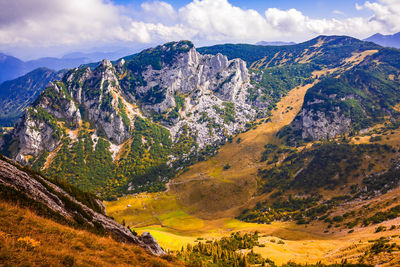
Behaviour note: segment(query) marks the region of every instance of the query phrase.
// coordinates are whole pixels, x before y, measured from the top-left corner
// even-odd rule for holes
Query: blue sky
[[[54,56],[73,51],[89,51],[125,47],[137,50],[167,42],[185,39],[193,41],[196,46],[210,45],[220,43],[255,43],[259,41],[287,41],[302,42],[320,35],[346,35],[364,39],[376,33],[389,34],[400,32],[400,0],[249,0],[81,0],[0,0],[0,51],[23,57]]]
[[[236,6],[246,9],[254,9],[261,13],[262,13],[268,8],[290,9],[294,8],[301,11],[306,15],[318,18],[346,17],[371,15],[371,12],[367,10],[356,10],[356,3],[360,5],[366,1],[352,0],[230,0],[229,2]],[[136,7],[140,7],[141,3],[146,2],[145,0],[113,0],[111,1],[119,5],[131,5]],[[176,0],[172,1],[166,1],[177,9],[186,5],[192,1],[187,0]],[[338,11],[343,12],[343,14],[339,14],[333,11]]]

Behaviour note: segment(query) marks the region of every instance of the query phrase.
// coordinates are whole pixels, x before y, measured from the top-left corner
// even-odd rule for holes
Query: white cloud
[[[379,24],[381,27],[383,32],[387,33],[391,33],[400,31],[400,1],[396,0],[381,0],[378,2],[371,2],[367,1],[363,6],[359,6],[359,8],[365,8],[371,10],[374,14],[369,20],[369,22]]]
[[[228,40],[243,40],[241,41],[257,39],[258,36],[271,30],[264,17],[254,10],[244,10],[231,5],[227,0],[194,0],[193,2],[184,7],[179,10],[179,16],[182,24],[196,31],[196,38],[200,39],[215,40],[219,41]]]
[[[251,9],[246,10],[232,5],[228,0],[195,0],[178,10],[174,9],[172,5],[164,1],[158,1],[146,2],[141,5],[140,10],[132,10],[122,6],[118,6],[107,0],[0,0],[0,47],[39,47],[72,46],[94,44],[100,45],[110,43],[127,42],[132,43],[152,43],[183,39],[190,39],[202,43],[229,42],[252,42],[262,40],[282,40],[301,41],[320,34],[337,34],[350,35],[361,38],[377,32],[386,33],[393,33],[400,30],[400,0],[383,0],[367,1],[361,5],[356,4],[356,10],[367,9],[374,14],[370,17],[359,17],[335,19],[317,19],[306,16],[300,11],[295,9],[283,10],[275,8],[267,8],[263,14]],[[341,11],[334,11],[335,14],[341,14]]]
[[[144,16],[147,21],[159,23],[171,24],[176,22],[178,18],[177,12],[175,10],[170,4],[165,2],[159,1],[156,1],[152,2],[145,2],[141,4],[142,12],[142,16]]]
[[[116,6],[109,3],[104,3],[100,0],[71,0],[67,1],[59,0],[53,0],[49,1],[43,0],[15,0],[11,1],[5,0],[0,0],[0,42],[2,44],[7,44],[47,46],[56,45],[61,43],[70,44],[95,40],[98,41],[105,41],[117,38],[122,26],[119,17],[119,12]]]
[[[333,9],[332,14],[339,15],[344,15],[344,12],[340,10],[334,10]]]

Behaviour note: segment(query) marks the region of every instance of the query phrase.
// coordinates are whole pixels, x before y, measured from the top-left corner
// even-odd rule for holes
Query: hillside
[[[139,237],[134,235],[130,230],[114,221],[110,218],[106,216],[103,204],[91,194],[82,191],[64,182],[45,178],[31,170],[13,162],[5,157],[1,157],[0,166],[0,174],[1,198],[6,201],[16,202],[18,205],[24,206],[41,215],[52,219],[58,222],[80,229],[84,229],[102,235],[109,235],[119,241],[138,245],[155,255],[163,255],[164,253],[155,240],[148,236],[144,235]]]
[[[34,213],[31,209],[21,208],[13,203],[1,199],[0,204],[0,264],[10,264],[13,266],[35,266],[39,265],[74,266],[175,266],[184,266],[179,261],[172,262],[150,255],[139,246],[117,242],[113,238],[105,236],[99,236],[87,231],[75,229],[44,218]]]
[[[139,264],[143,266],[177,266],[182,265],[177,261],[169,262],[155,256],[161,256],[165,254],[153,237],[147,233],[140,236],[104,215],[104,205],[91,194],[83,192],[67,183],[42,177],[41,175],[2,156],[0,162],[0,211],[1,215],[0,224],[0,264],[5,263],[19,266],[43,264],[71,266],[75,265],[90,266],[96,265],[109,266],[116,264],[122,266]]]

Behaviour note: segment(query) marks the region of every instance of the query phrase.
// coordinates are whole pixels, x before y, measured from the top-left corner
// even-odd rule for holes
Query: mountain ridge
[[[377,33],[363,40],[376,43],[382,46],[397,48],[400,48],[400,33],[396,33],[391,35],[385,35],[378,33]]]
[[[63,71],[58,72],[45,68],[38,68],[16,79],[4,82],[0,86],[0,126],[6,126],[10,127],[14,125],[23,112],[26,107],[34,101],[42,90],[51,82],[62,77]]]
[[[311,83],[317,78],[348,71],[365,63],[372,64],[375,56],[387,58],[391,54],[378,45],[344,36],[320,36],[304,43],[288,47],[264,47],[248,45],[234,45],[216,46],[226,52],[225,47],[246,55],[256,47],[259,52],[253,55],[254,61],[247,62],[249,70],[242,59],[228,59],[238,54],[225,55],[213,52],[217,47],[195,49],[190,41],[174,42],[145,50],[134,56],[113,64],[105,59],[93,71],[86,67],[73,69],[66,73],[63,78],[46,89],[26,112],[13,132],[3,138],[3,151],[24,164],[30,164],[39,169],[45,168],[53,175],[61,175],[73,182],[81,183],[88,190],[101,188],[102,192],[142,190],[155,183],[159,189],[175,172],[199,159],[217,152],[218,146],[230,140],[233,135],[250,128],[255,119],[268,116],[279,100],[295,87]],[[85,167],[80,170],[73,167],[79,158],[81,166],[86,166],[87,155],[93,155],[92,159],[100,169],[107,165],[108,171],[102,173],[99,168],[95,173]],[[76,177],[94,175],[99,176],[96,187],[83,181]],[[99,177],[110,176],[122,166],[124,170],[117,180],[104,181]],[[343,127],[336,134],[348,132],[350,127]],[[149,166],[139,172],[135,169],[143,164]],[[67,164],[62,159],[63,155],[73,160]],[[104,189],[109,186],[119,188],[114,190]],[[389,62],[391,70],[397,66]],[[316,72],[321,72],[321,77],[312,74]],[[88,149],[91,142],[94,149]],[[73,151],[66,148],[73,145]],[[278,75],[285,79],[275,79]],[[82,152],[84,157],[76,157]],[[340,116],[341,123],[346,120]],[[324,126],[324,131],[331,131]],[[134,153],[132,146],[137,146]],[[327,67],[333,71],[327,72]]]

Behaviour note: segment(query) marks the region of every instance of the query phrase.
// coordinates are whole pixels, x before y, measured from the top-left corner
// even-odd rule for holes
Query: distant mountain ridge
[[[22,75],[27,72],[27,69],[24,63],[24,62],[17,58],[1,53],[0,54],[0,83],[4,81],[10,80],[18,77]]]
[[[373,42],[382,46],[388,47],[399,48],[400,48],[400,32],[392,35],[385,35],[378,33],[371,36],[365,39],[365,41]]]
[[[46,68],[38,68],[28,73],[21,77],[0,84],[0,127],[12,127],[24,111],[26,107],[32,103],[37,97],[41,91],[45,89],[50,82],[61,78],[64,72],[64,71],[57,72]]]
[[[293,42],[289,42],[275,41],[271,42],[263,41],[259,41],[261,42],[257,42],[256,45],[271,46],[281,46],[290,45],[294,45],[297,43]]]
[[[37,68],[46,68],[58,71],[64,69],[69,69],[77,67],[84,64],[89,64],[93,62],[98,62],[103,59],[116,60],[128,54],[134,53],[129,49],[122,49],[112,52],[90,52],[86,53],[82,52],[76,52],[67,54],[60,58],[52,57],[45,57],[33,60],[25,61],[3,53],[0,53],[0,83],[20,77]]]

